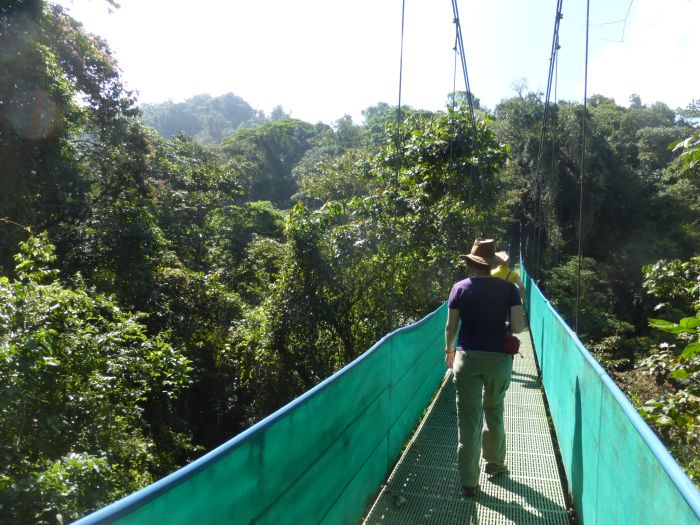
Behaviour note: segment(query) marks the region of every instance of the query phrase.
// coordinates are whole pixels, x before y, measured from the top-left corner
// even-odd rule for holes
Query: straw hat
[[[498,264],[508,264],[510,258],[508,253],[505,251],[500,251],[495,253],[495,256],[501,259],[501,262]]]
[[[495,241],[492,239],[485,239],[477,238],[474,242],[470,253],[462,256],[470,260],[478,265],[491,267],[501,265],[507,260],[508,256],[503,252],[495,253]]]

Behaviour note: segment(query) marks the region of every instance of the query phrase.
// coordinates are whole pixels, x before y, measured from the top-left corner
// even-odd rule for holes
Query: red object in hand
[[[507,354],[511,355],[515,355],[519,353],[520,342],[518,338],[514,336],[509,336],[506,340],[503,351]]]

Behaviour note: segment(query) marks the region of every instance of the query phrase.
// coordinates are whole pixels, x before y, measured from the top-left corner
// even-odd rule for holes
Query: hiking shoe
[[[487,463],[485,467],[485,472],[488,474],[493,476],[507,471],[508,469],[506,464],[501,465],[494,463]]]
[[[463,490],[462,494],[464,498],[472,498],[476,497],[477,491],[478,486],[471,487],[467,486],[463,486]]]

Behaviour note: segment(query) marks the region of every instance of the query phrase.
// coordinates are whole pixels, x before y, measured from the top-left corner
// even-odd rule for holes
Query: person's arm
[[[454,346],[460,319],[460,312],[458,309],[448,308],[448,317],[445,329],[445,341],[446,363],[448,368],[452,368],[454,360],[455,352]]]
[[[522,305],[524,301],[524,287],[518,271],[513,273],[517,279],[512,283],[515,285],[511,291],[510,328],[511,333],[518,333],[524,330],[525,326],[523,315],[524,310]]]
[[[522,305],[517,305],[515,306],[511,306],[510,311],[510,325],[512,333],[518,333],[524,330],[523,314],[523,310]]]
[[[524,285],[522,281],[518,275],[517,281],[516,279],[516,284],[520,293],[521,301],[524,305],[525,295],[525,290]]]

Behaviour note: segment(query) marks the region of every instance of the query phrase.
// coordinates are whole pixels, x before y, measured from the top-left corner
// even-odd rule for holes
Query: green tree
[[[270,121],[276,121],[289,119],[290,115],[286,113],[281,105],[276,105],[272,110],[270,114]]]
[[[234,173],[225,169],[219,156],[190,138],[180,135],[168,141],[154,134],[149,134],[148,139],[151,144],[147,167],[147,182],[151,199],[155,203],[152,209],[158,225],[180,261],[189,268],[202,272],[207,268],[208,240],[207,224],[212,213],[238,202],[242,191]]]
[[[448,95],[448,99],[446,103],[447,106],[451,106],[454,97],[454,101],[458,101],[463,104],[468,104],[470,99],[475,110],[481,109],[481,104],[480,99],[470,92],[468,93],[465,91],[455,91],[457,92],[452,92]]]
[[[264,293],[264,286],[257,281],[260,275],[254,272],[255,265],[262,264],[267,257],[265,253],[258,253],[261,258],[258,262],[251,259],[247,249],[254,240],[268,239],[272,242],[280,241],[284,243],[284,215],[268,201],[257,201],[217,208],[208,214],[205,227],[206,249],[207,253],[205,260],[210,271],[220,276],[224,282],[238,290],[255,304],[258,302],[253,298]]]
[[[680,190],[687,182],[675,187],[676,178],[669,179],[672,152],[667,147],[684,133],[685,124],[674,124],[673,112],[664,104],[626,108],[620,107],[611,99],[598,95],[591,97],[586,127],[585,172],[583,176],[583,214],[579,219],[579,194],[581,183],[582,105],[562,102],[550,109],[549,128],[542,133],[543,105],[536,94],[529,93],[504,101],[496,109],[495,130],[500,140],[509,145],[509,162],[503,175],[511,192],[509,207],[513,216],[522,225],[523,243],[530,268],[536,272],[557,267],[578,252],[578,231],[580,219],[582,253],[607,266],[610,284],[618,300],[610,314],[642,329],[646,321],[638,299],[641,293],[641,275],[634,270],[657,259],[664,254],[678,256],[689,251],[696,241],[693,228],[689,226],[694,221],[693,202],[695,192]]]
[[[295,196],[296,200],[301,200],[310,207],[318,208],[328,201],[346,200],[367,195],[375,185],[372,175],[371,166],[366,152],[358,149],[352,149],[342,154],[333,156],[320,156],[310,167],[305,165],[303,172],[298,165],[295,169],[295,177],[300,175],[299,184],[299,191]]]
[[[636,134],[639,164],[639,169],[643,177],[653,178],[658,179],[662,170],[666,168],[673,160],[673,151],[671,146],[678,143],[681,139],[687,135],[688,130],[678,127],[647,127],[639,129]]]
[[[297,192],[296,182],[291,171],[310,147],[309,140],[317,134],[316,128],[308,123],[293,119],[284,119],[268,123],[258,127],[240,129],[224,139],[221,148],[222,153],[228,161],[230,167],[238,176],[247,199],[252,201],[259,200],[268,200],[283,208],[291,207],[290,197]]]
[[[228,135],[240,127],[250,126],[260,124],[265,120],[261,112],[253,109],[246,101],[232,93],[227,93],[217,97],[212,97],[207,94],[196,95],[180,103],[168,102],[141,105],[142,119],[145,124],[154,128],[166,138],[172,138],[181,133],[187,135],[204,144],[218,144],[224,136]]]
[[[299,185],[299,191],[293,198],[301,201],[313,208],[317,208],[330,200],[339,200],[364,195],[368,186],[368,176],[367,163],[362,161],[369,156],[364,149],[366,128],[353,124],[351,117],[347,115],[333,123],[333,127],[317,126],[318,134],[310,140],[311,146],[291,172]]]
[[[4,216],[17,223],[33,226],[37,229],[55,229],[57,225],[79,220],[86,214],[86,201],[89,187],[76,160],[77,153],[72,139],[81,136],[82,143],[87,143],[89,134],[111,128],[122,116],[135,114],[133,98],[121,82],[114,58],[104,41],[85,32],[82,27],[59,7],[38,0],[4,3],[0,13],[0,45],[4,59],[0,63],[0,148],[0,209]],[[22,235],[15,229],[0,223],[0,267],[5,274],[12,271],[11,254]]]
[[[700,121],[700,99],[694,99],[688,104],[686,108],[678,108],[676,112],[680,120],[690,126],[697,125]]]
[[[634,345],[625,343],[625,338],[633,334],[634,326],[614,315],[619,309],[619,299],[614,292],[611,282],[613,273],[610,268],[591,258],[582,258],[580,273],[577,258],[573,257],[564,264],[551,269],[545,276],[545,293],[557,310],[570,326],[575,326],[575,320],[578,315],[578,336],[592,351],[601,362],[614,369],[628,368],[634,363],[635,353]],[[577,286],[580,292],[577,305]]]
[[[0,278],[0,370],[5,383],[0,398],[0,421],[3,431],[0,441],[0,496],[4,517],[13,523],[59,523],[74,519],[144,486],[174,467],[170,453],[155,446],[150,427],[142,417],[149,398],[162,396],[171,401],[188,382],[189,364],[180,351],[172,346],[160,335],[149,337],[142,323],[143,316],[122,310],[113,300],[86,287],[79,275],[70,287],[61,284],[59,272],[49,266],[55,261],[54,248],[43,233],[20,244],[21,252],[16,257],[16,280]]]
[[[660,387],[659,394],[644,400],[640,410],[645,419],[651,424],[689,475],[697,484],[700,476],[700,401],[700,257],[692,257],[687,260],[662,260],[644,267],[644,285],[650,297],[657,302],[653,310],[664,318],[649,318],[649,326],[670,335],[660,338],[648,357],[640,362],[640,368],[655,377]]]
[[[238,355],[245,355],[248,386],[254,393],[250,417],[257,418],[304,391],[370,347],[381,336],[400,325],[416,320],[445,299],[445,284],[463,273],[456,262],[477,232],[499,232],[501,221],[498,174],[506,155],[482,120],[473,129],[466,107],[460,106],[455,113],[412,113],[402,127],[400,150],[393,141],[377,153],[352,149],[339,159],[322,165],[327,180],[339,180],[361,165],[369,182],[364,194],[326,203],[315,211],[300,202],[291,210],[286,229],[288,247],[278,276],[265,300],[233,332]],[[350,163],[342,162],[347,158],[358,159]]]

